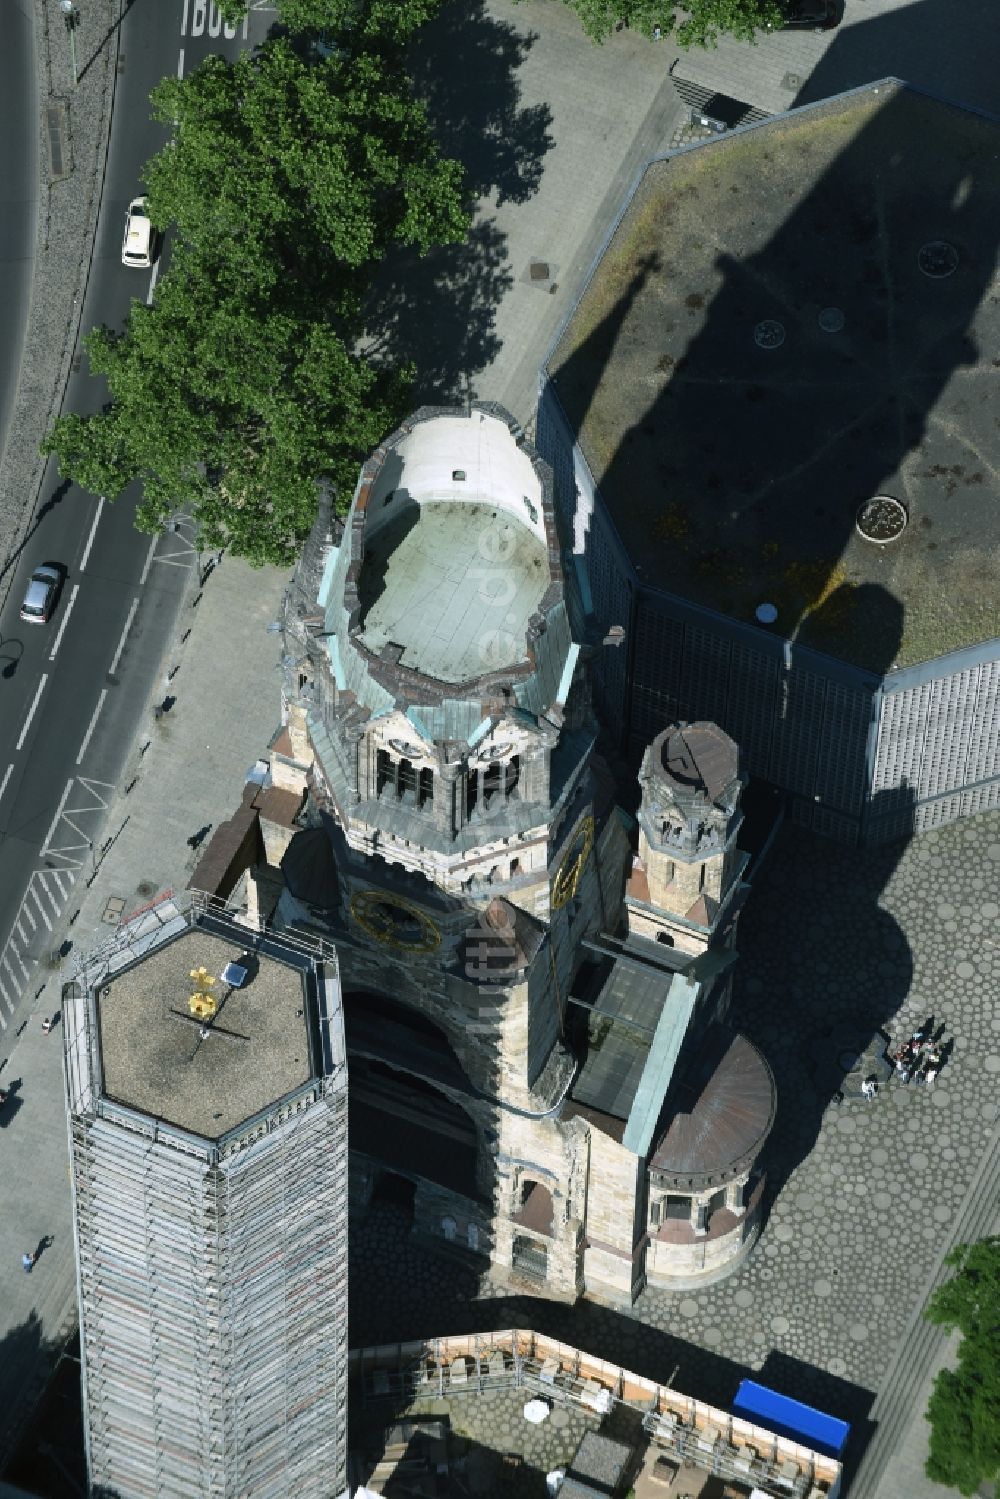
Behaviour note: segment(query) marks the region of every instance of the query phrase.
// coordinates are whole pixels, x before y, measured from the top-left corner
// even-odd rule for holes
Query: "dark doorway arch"
[[[471,1083],[444,1030],[434,1021],[415,1007],[379,991],[349,990],[342,996],[348,1054],[376,1059],[398,1070],[412,1073],[444,1086],[464,1092],[472,1092]]]
[[[350,1063],[349,1120],[351,1146],[387,1169],[412,1178],[423,1178],[469,1198],[479,1197],[476,1185],[477,1137],[475,1123],[464,1109],[427,1080],[395,1069],[377,1059],[359,1058]]]

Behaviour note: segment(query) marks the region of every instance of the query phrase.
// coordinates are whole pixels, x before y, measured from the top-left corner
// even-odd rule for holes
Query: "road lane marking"
[[[16,750],[21,751],[35,712],[43,689],[47,680],[47,674],[43,674],[39,682],[35,695],[16,745]]]
[[[60,819],[73,786],[72,777],[67,783],[51,825],[41,847],[40,853],[44,856]]]
[[[35,901],[39,914],[50,932],[53,930],[51,922],[39,899],[33,887],[29,887],[29,893]]]
[[[147,554],[147,556],[139,582],[141,587],[145,584],[153,558],[154,552],[160,536],[154,536],[151,541]]]
[[[109,675],[114,675],[116,670],[137,610],[139,602],[137,595],[132,602],[123,632],[118,644],[116,651],[109,668]]]
[[[25,981],[29,975],[30,969],[24,962],[14,943],[9,940],[5,950],[5,961],[13,974],[14,970],[11,964],[11,956],[16,963],[21,972],[21,982]]]
[[[66,608],[53,646],[49,656],[50,661],[54,660],[59,649],[74,604],[79,591],[79,584],[74,584],[72,590],[69,601]]]
[[[177,74],[178,79],[183,79],[184,69],[184,50],[182,47],[179,52],[179,56]]]
[[[21,914],[27,919],[31,926],[32,935],[37,929],[37,924],[27,907],[26,903],[22,902]],[[28,941],[31,940],[29,935]]]
[[[14,768],[13,762],[8,767],[3,779],[2,783],[0,783],[0,798],[2,798],[3,793],[7,785]]]
[[[80,572],[85,570],[105,501],[105,497],[101,496],[99,499],[97,508],[91,529],[80,565]]]
[[[107,689],[103,689],[100,694],[98,702],[86,733],[75,763],[80,766],[85,754],[107,695]]]
[[[160,268],[160,262],[158,258],[153,267],[151,278],[146,300],[148,306],[152,304],[154,291]]]

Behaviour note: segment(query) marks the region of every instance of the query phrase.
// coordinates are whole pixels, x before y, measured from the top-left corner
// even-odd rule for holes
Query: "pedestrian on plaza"
[[[861,1088],[862,1096],[868,1101],[872,1101],[877,1097],[878,1089],[877,1083],[874,1079],[868,1078],[862,1082]]]
[[[31,1273],[37,1257],[36,1253],[32,1252],[25,1252],[22,1256],[22,1267],[25,1273]]]

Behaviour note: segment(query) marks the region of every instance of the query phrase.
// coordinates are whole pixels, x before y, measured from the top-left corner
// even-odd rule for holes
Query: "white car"
[[[151,268],[155,257],[156,234],[146,212],[147,197],[141,196],[132,200],[128,208],[122,251],[122,263],[126,266],[136,268]]]

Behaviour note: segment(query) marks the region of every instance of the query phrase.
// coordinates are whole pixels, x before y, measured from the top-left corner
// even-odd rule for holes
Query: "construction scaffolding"
[[[82,1365],[90,1481],[127,1499],[246,1496],[250,1499],[341,1495],[346,1489],[347,1312],[347,1082],[338,973],[333,950],[279,933],[250,933],[226,910],[200,896],[164,903],[85,958],[64,992],[64,1039],[77,1251]],[[288,965],[301,981],[302,1008],[292,1012],[309,1033],[310,1077],[215,1140],[130,1107],[105,1095],[100,1007],[118,975],[190,932],[210,932],[246,950],[249,936],[255,962]],[[180,1033],[198,1049],[198,1025]]]

